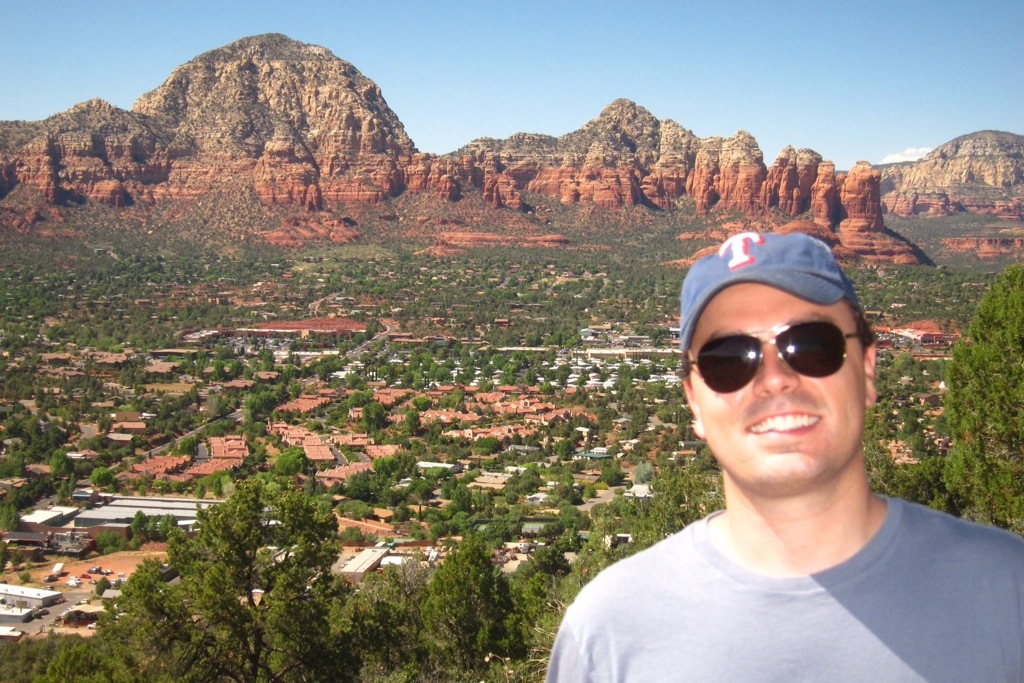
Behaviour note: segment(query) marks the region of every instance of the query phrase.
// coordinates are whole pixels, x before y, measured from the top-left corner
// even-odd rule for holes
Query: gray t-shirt
[[[1024,540],[1006,531],[967,522],[902,500],[887,498],[888,510],[882,527],[868,545],[851,559],[831,569],[807,577],[773,578],[750,572],[721,553],[709,541],[706,519],[638,554],[610,566],[585,587],[568,610],[558,633],[548,671],[548,683],[578,681],[1005,681],[1024,683]]]

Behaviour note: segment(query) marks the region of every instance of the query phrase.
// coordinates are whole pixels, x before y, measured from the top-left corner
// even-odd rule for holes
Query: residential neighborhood
[[[532,576],[584,576],[667,533],[659,524],[680,525],[721,505],[720,481],[709,451],[693,432],[680,376],[673,273],[639,283],[592,266],[548,265],[502,269],[472,263],[442,272],[383,263],[340,269],[322,260],[267,265],[255,282],[201,279],[154,290],[158,269],[124,288],[145,296],[95,295],[74,287],[47,315],[11,317],[0,336],[0,480],[4,562],[0,583],[58,594],[59,606],[0,614],[8,639],[103,634],[116,610],[133,609],[119,590],[137,572],[185,592],[194,578],[177,553],[208,540],[252,496],[306,509],[328,525],[330,557],[323,557],[323,570],[366,602],[388,581],[414,581],[418,601],[445,586],[444,571],[463,572],[469,555],[480,558],[525,601]],[[869,311],[879,338],[881,403],[876,415],[880,457],[905,468],[946,452],[951,444],[943,422],[943,371],[962,326],[943,320],[903,317],[906,308],[890,306]],[[262,521],[268,535],[258,551],[284,567],[295,550],[270,537],[296,521],[281,510]],[[268,590],[254,583],[246,598],[259,610]],[[501,607],[506,619],[525,619],[524,605]],[[86,325],[100,311],[117,324]],[[113,575],[87,570],[118,565]],[[651,296],[630,299],[639,286]],[[466,290],[482,303],[467,303]]]

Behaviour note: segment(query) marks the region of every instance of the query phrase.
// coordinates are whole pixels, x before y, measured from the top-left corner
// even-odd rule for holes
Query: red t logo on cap
[[[732,255],[728,263],[729,270],[734,270],[744,266],[755,263],[755,258],[749,254],[751,244],[763,244],[765,240],[763,236],[757,233],[751,232],[744,232],[729,237],[721,246],[718,252],[719,256],[724,258],[729,251]]]

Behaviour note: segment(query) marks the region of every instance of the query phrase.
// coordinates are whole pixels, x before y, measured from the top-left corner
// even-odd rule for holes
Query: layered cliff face
[[[590,203],[608,209],[646,205],[668,210],[684,197],[693,198],[698,214],[705,215],[713,211],[759,213],[775,210],[792,217],[809,211],[817,224],[835,227],[844,216],[881,231],[878,176],[858,177],[843,192],[833,164],[811,150],[786,148],[769,169],[754,137],[742,130],[730,138],[699,138],[672,120],[660,121],[645,109],[627,100],[617,100],[579,130],[560,137],[519,134],[505,140],[477,139],[455,153],[463,172],[482,179],[474,184],[486,183],[492,174],[503,174],[515,181],[515,189],[557,199],[563,204]]]
[[[1016,220],[1024,220],[1024,136],[994,131],[984,131],[959,137],[935,149],[920,161],[895,165],[882,171],[882,202],[887,211],[900,216],[943,216],[964,211]]]
[[[45,133],[28,144],[20,156],[24,171],[18,174],[18,181],[37,188],[51,203],[94,201],[122,207],[131,201],[131,194],[167,180],[168,158],[161,150],[167,143],[167,136],[147,120],[115,107],[102,100],[94,99],[45,120]]]
[[[224,172],[251,174],[257,195],[267,203],[300,203],[310,208],[321,208],[324,202],[379,201],[405,190],[399,161],[416,151],[397,116],[387,105],[378,86],[353,67],[321,47],[302,44],[277,34],[246,39],[203,55],[176,69],[162,86],[138,99],[132,111],[154,120],[175,132],[174,145],[188,152],[172,168],[167,181],[167,196],[184,195],[199,191],[223,168]]]
[[[586,203],[610,210],[643,205],[670,211],[681,198],[692,197],[700,214],[716,211],[761,212],[774,209],[792,216],[811,210],[817,223],[835,226],[839,216],[860,212],[858,199],[844,207],[832,166],[810,150],[786,150],[769,170],[755,139],[743,130],[731,138],[700,138],[671,120],[662,121],[631,101],[619,99],[578,130],[561,137],[518,134],[505,140],[479,139],[446,157],[419,153],[375,84],[324,48],[302,44],[275,34],[245,39],[202,55],[174,70],[162,86],[140,97],[129,113],[95,99],[45,121],[37,134],[13,152],[14,160],[0,165],[0,194],[19,184],[35,187],[49,203],[95,201],[116,206],[203,197],[226,178],[247,178],[264,204],[289,204],[317,210],[350,202],[378,203],[403,193],[430,193],[452,203],[475,191],[494,209],[524,210],[524,192],[552,198],[564,204]]]
[[[163,86],[139,98],[130,113],[94,99],[42,123],[44,132],[17,150],[0,150],[14,157],[15,182],[2,181],[8,188],[19,183],[35,187],[51,202],[91,200],[118,206],[128,203],[202,197],[226,178],[249,177],[257,194],[266,204],[285,203],[320,209],[325,202],[380,201],[405,191],[402,165],[416,151],[397,116],[388,107],[378,87],[357,70],[322,47],[301,44],[278,34],[245,39],[202,55],[174,70]]]
[[[738,212],[765,218],[776,225],[798,215],[835,234],[855,253],[869,258],[906,259],[909,249],[885,233],[882,221],[882,183],[922,182],[908,168],[892,170],[884,176],[862,163],[845,175],[813,150],[786,148],[769,167],[754,137],[742,130],[731,137],[700,138],[674,121],[660,120],[630,100],[616,100],[580,129],[560,137],[521,133],[503,140],[477,139],[450,155],[419,153],[375,83],[325,49],[272,34],[244,39],[202,55],[174,70],[162,86],[140,97],[129,112],[94,99],[41,122],[0,122],[0,200],[20,186],[32,188],[50,205],[99,202],[117,207],[199,199],[230,182],[247,188],[265,205],[297,206],[313,214],[342,205],[381,203],[404,194],[429,196],[454,204],[472,196],[496,212],[529,212],[533,196],[567,205],[580,204],[612,210],[641,206],[668,212],[691,200],[699,214]],[[316,215],[263,236],[283,245],[306,239],[354,240],[351,228]],[[960,177],[1002,183],[1001,188],[1019,183],[1021,171],[1012,165],[997,172],[977,161],[960,169]],[[913,205],[915,212],[932,200],[918,192],[912,200],[905,189],[888,210]],[[963,144],[943,157],[981,157],[979,143]],[[948,193],[951,180],[945,186],[947,204],[964,204]]]

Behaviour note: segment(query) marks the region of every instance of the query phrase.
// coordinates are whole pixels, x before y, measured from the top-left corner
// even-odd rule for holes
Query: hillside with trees
[[[666,230],[643,243],[569,254],[557,249],[478,249],[441,261],[409,245],[317,247],[283,254],[256,247],[216,253],[164,235],[147,242],[112,232],[106,249],[40,242],[0,254],[0,486],[0,530],[16,531],[26,513],[72,503],[85,488],[100,496],[209,502],[191,527],[168,517],[135,515],[122,535],[100,532],[89,558],[159,543],[167,555],[140,565],[99,617],[91,637],[40,634],[0,648],[0,664],[8,681],[353,680],[365,681],[540,680],[560,616],[581,586],[611,562],[638,551],[722,506],[721,481],[715,460],[693,433],[678,376],[673,336],[682,270],[657,257],[674,232]],[[880,336],[878,405],[868,415],[865,447],[874,489],[1020,532],[1023,281],[1019,265],[997,274],[954,268],[877,265],[851,271]],[[52,553],[39,560],[14,543],[0,543],[0,576],[14,584],[55,563]],[[366,550],[394,559],[356,577],[344,568]],[[325,334],[312,323],[323,319],[351,323]]]

